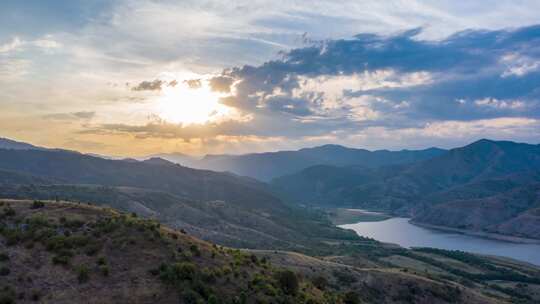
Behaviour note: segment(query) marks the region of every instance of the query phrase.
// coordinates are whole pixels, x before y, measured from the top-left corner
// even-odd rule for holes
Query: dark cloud
[[[224,77],[234,78],[235,94],[222,99],[222,103],[255,113],[262,111],[287,112],[300,117],[328,113],[321,101],[328,98],[326,92],[315,98],[305,91],[301,97],[297,95],[303,79],[324,76],[339,76],[356,75],[390,69],[398,76],[425,72],[430,78],[429,82],[397,86],[383,85],[376,89],[364,90],[344,90],[341,102],[356,97],[371,96],[368,106],[380,115],[370,123],[381,125],[394,124],[389,118],[395,119],[407,124],[406,120],[469,120],[505,117],[523,117],[540,118],[540,25],[523,28],[493,31],[483,30],[469,30],[457,33],[439,41],[427,41],[416,38],[422,28],[417,28],[392,36],[384,36],[373,34],[359,34],[351,39],[331,40],[284,53],[282,59],[267,62],[259,66],[245,66],[226,71],[222,76],[210,80],[218,82]],[[342,102],[341,111],[354,111],[352,103]],[[490,103],[482,103],[484,99],[496,100]],[[358,122],[351,120],[351,125]]]
[[[132,88],[133,91],[160,91],[165,83],[165,81],[157,79],[156,80],[150,81],[143,81],[141,82],[137,85],[133,87]]]
[[[231,89],[231,85],[233,84],[234,80],[234,78],[226,76],[217,76],[219,77],[214,77],[209,80],[210,89],[216,92],[229,93]]]

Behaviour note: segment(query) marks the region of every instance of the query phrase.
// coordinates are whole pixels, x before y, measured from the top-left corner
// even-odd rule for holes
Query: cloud
[[[209,81],[209,85],[212,90],[216,92],[227,93],[231,92],[231,87],[234,81],[234,78],[226,76],[219,76],[215,77],[212,77]]]
[[[163,80],[155,79],[157,80],[149,81],[143,81],[131,88],[131,90],[136,91],[160,91],[165,83]]]
[[[13,37],[11,41],[3,44],[0,44],[0,54],[4,53],[8,53],[16,50],[23,45],[23,43],[20,39],[19,37]]]
[[[197,89],[201,87],[202,85],[201,79],[188,79],[190,80],[186,80],[183,82],[187,84],[189,88],[193,89]]]
[[[81,112],[60,113],[49,114],[44,116],[45,119],[60,120],[68,120],[66,121],[75,120],[89,120],[95,117],[96,113],[92,111],[79,111]]]

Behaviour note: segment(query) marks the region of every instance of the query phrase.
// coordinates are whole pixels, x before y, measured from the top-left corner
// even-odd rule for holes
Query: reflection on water
[[[450,250],[459,250],[483,254],[504,256],[540,265],[540,244],[519,244],[508,242],[493,240],[472,236],[455,233],[451,233],[419,227],[409,223],[407,218],[392,218],[387,220],[376,222],[363,222],[352,224],[340,225],[340,227],[347,229],[351,229],[361,236],[369,237],[380,241],[398,244],[403,247],[431,247]]]

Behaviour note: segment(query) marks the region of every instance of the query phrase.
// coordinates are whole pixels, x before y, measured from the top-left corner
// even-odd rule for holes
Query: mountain
[[[23,150],[44,150],[45,148],[38,147],[27,143],[21,142],[16,141],[5,138],[0,138],[0,149],[4,149]]]
[[[431,158],[442,154],[445,150],[434,148],[422,150],[411,150],[391,151],[385,150],[371,151],[360,149],[349,148],[337,145],[326,145],[318,147],[301,149],[296,151],[285,151],[236,155],[208,155],[199,161],[190,164],[197,168],[219,171],[229,171],[239,175],[249,176],[265,182],[277,177],[293,173],[314,165],[333,165],[337,166],[356,165],[372,168],[383,166],[410,163]]]
[[[169,161],[173,163],[179,164],[183,166],[197,168],[197,163],[199,159],[195,157],[186,154],[175,152],[177,153],[166,153],[154,154],[146,156],[139,157],[135,158],[141,160],[146,160],[154,158],[158,158],[163,159]]]
[[[182,231],[169,228],[154,220],[145,219],[111,209],[66,202],[0,200],[0,273],[1,279],[0,300],[4,303],[30,303],[34,302],[55,303],[244,303],[248,304],[265,303],[343,304],[360,303],[460,303],[477,304],[500,303],[534,303],[539,298],[531,291],[538,282],[539,270],[509,261],[450,251],[427,249],[406,250],[381,248],[377,254],[372,254],[370,267],[348,265],[341,257],[317,258],[289,252],[270,250],[240,250],[215,245],[198,239]],[[400,261],[408,262],[410,266],[399,265]],[[510,289],[507,285],[520,287]]]
[[[295,174],[274,179],[272,183],[274,190],[288,200],[302,203],[350,206],[383,210],[403,215],[420,216],[414,220],[427,219],[428,210],[437,204],[437,216],[431,216],[430,224],[444,224],[445,215],[441,210],[450,210],[454,208],[444,208],[440,205],[457,200],[483,199],[540,181],[540,145],[533,145],[502,141],[480,140],[464,147],[453,149],[441,155],[416,163],[372,169],[359,167],[327,167],[312,167]],[[464,216],[453,216],[454,219],[464,221],[451,226],[467,226]],[[467,208],[463,202],[458,212],[467,213]],[[473,215],[480,220],[484,216],[484,212],[477,212]],[[511,215],[516,216],[525,209],[516,210]],[[537,236],[528,234],[529,238]]]
[[[184,229],[204,239],[226,245],[248,248],[278,248],[304,251],[323,250],[327,247],[321,242],[326,239],[357,239],[354,233],[334,227],[319,214],[296,209],[287,205],[268,191],[266,185],[252,179],[231,174],[187,168],[158,158],[144,161],[109,160],[67,151],[11,150],[0,149],[0,197],[27,199],[64,199],[110,205],[119,209],[155,218],[176,228]]]

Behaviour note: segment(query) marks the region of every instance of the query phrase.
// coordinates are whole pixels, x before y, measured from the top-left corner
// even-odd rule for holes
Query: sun
[[[180,83],[173,87],[165,87],[157,103],[157,109],[159,117],[169,122],[175,123],[179,123],[183,125],[196,124],[202,124],[224,118],[228,116],[230,112],[230,108],[224,105],[219,102],[220,94],[212,91],[207,84],[201,83],[200,86],[194,88],[184,83]]]

